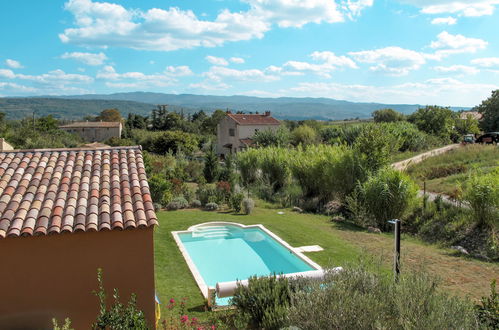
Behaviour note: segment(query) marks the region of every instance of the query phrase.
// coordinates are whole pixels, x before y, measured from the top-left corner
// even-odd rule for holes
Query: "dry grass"
[[[437,248],[433,245],[427,245],[411,238],[403,237],[401,244],[401,258],[402,270],[407,269],[415,270],[421,269],[425,270],[441,279],[441,288],[459,296],[469,296],[472,300],[477,300],[482,297],[489,294],[489,285],[493,278],[499,279],[499,264],[483,262],[460,256],[457,256],[453,250]],[[381,256],[383,260],[388,266],[393,263],[393,236],[388,234],[373,234],[365,232],[346,230],[338,230],[340,237],[349,242],[363,249],[372,255]]]

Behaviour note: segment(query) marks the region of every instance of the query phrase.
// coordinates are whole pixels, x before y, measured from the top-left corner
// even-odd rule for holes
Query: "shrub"
[[[238,213],[241,211],[241,205],[244,198],[244,195],[241,193],[233,193],[230,199],[230,205],[235,212]]]
[[[161,204],[163,205],[167,205],[172,201],[173,197],[173,195],[171,191],[165,191],[162,196],[161,200]]]
[[[165,193],[171,191],[172,187],[172,184],[163,177],[157,174],[155,174],[150,177],[148,181],[151,193],[151,197],[154,202],[161,203],[163,202],[163,197]]]
[[[197,200],[192,200],[190,204],[191,207],[194,208],[200,208],[202,205],[201,201]]]
[[[97,273],[98,285],[98,291],[94,291],[94,294],[98,297],[100,305],[100,311],[96,321],[91,328],[96,329],[148,329],[144,313],[136,308],[136,295],[132,294],[127,305],[123,305],[120,301],[118,289],[115,288],[113,294],[114,302],[109,307],[106,301],[107,295],[104,289],[102,274],[102,269],[99,268]]]
[[[310,329],[466,329],[478,328],[477,321],[473,311],[472,304],[468,301],[448,295],[443,291],[437,290],[437,282],[432,278],[421,272],[410,274],[406,273],[401,276],[399,282],[394,282],[391,276],[380,270],[371,270],[372,266],[362,264],[349,266],[339,273],[327,272],[324,281],[306,280],[305,286],[307,290],[292,291],[291,298],[291,305],[288,315],[291,324],[297,328],[305,330]]]
[[[218,201],[217,192],[215,186],[212,184],[208,184],[206,185],[200,185],[197,192],[198,198],[201,202],[203,206],[204,205],[210,202],[216,202]]]
[[[214,211],[218,210],[218,206],[219,207],[217,203],[212,202],[205,204],[205,210],[210,211]]]
[[[497,219],[499,219],[499,167],[495,170],[488,174],[484,174],[479,172],[472,174],[465,184],[464,195],[464,199],[470,204],[476,222],[481,225],[484,224],[492,227],[497,226]]]
[[[475,307],[478,318],[480,322],[484,327],[492,329],[499,329],[499,295],[496,291],[496,280],[494,279],[491,283],[491,292],[490,296],[486,297],[482,297],[480,304],[477,304]]]
[[[176,210],[185,208],[189,206],[189,204],[187,200],[183,197],[177,197],[167,204],[167,208],[170,210]]]
[[[244,214],[248,215],[252,213],[254,209],[255,205],[254,201],[250,198],[244,198],[242,202],[242,206]]]
[[[304,146],[314,144],[317,142],[317,133],[315,129],[307,125],[302,125],[293,130],[292,135],[292,142],[294,146],[302,145]]]
[[[372,113],[372,115],[375,123],[376,122],[392,122],[401,121],[405,119],[405,116],[401,113],[390,108],[386,108],[384,109],[377,110]]]
[[[282,277],[279,278],[275,276],[264,277],[258,278],[254,276],[249,278],[247,287],[242,286],[238,286],[232,299],[231,304],[237,307],[240,312],[249,318],[252,328],[265,329],[279,329],[286,325],[287,315],[291,297],[290,287],[286,278]]]
[[[289,144],[290,138],[290,132],[285,126],[281,126],[276,130],[267,129],[263,130],[258,130],[253,137],[254,142],[257,146],[264,147],[272,146],[285,147]]]
[[[216,183],[216,189],[218,200],[218,201],[222,203],[226,203],[230,201],[229,200],[231,193],[231,186],[229,182],[225,181],[220,181]]]
[[[388,230],[390,226],[387,222],[388,220],[401,217],[416,198],[418,189],[417,185],[405,174],[396,170],[387,167],[372,175],[363,184],[359,184],[356,194],[348,199],[348,204],[354,206],[350,209],[357,207],[355,199],[357,199],[368,215],[374,222],[366,225],[373,225],[384,231]]]

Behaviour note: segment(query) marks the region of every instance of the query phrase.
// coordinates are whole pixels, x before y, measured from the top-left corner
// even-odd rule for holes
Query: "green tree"
[[[57,120],[51,115],[47,115],[49,116],[42,117],[37,119],[35,124],[37,130],[45,132],[58,129],[58,120]]]
[[[303,146],[314,144],[317,142],[317,133],[315,129],[307,125],[303,125],[296,128],[292,133],[292,142],[295,146],[300,145],[305,145]]]
[[[112,109],[105,109],[101,111],[100,115],[96,117],[97,122],[98,121],[111,122],[121,122],[122,118],[120,113],[118,109],[114,108]]]
[[[220,170],[219,169],[218,157],[216,153],[215,145],[211,145],[211,146],[206,153],[205,158],[204,171],[203,171],[205,179],[209,183],[216,181],[219,175]]]
[[[206,117],[201,126],[202,132],[205,134],[216,134],[217,132],[217,126],[220,121],[226,116],[226,112],[222,110],[215,110],[210,117],[207,118]]]
[[[173,154],[177,154],[180,150],[188,154],[189,154],[196,150],[198,145],[198,140],[196,136],[192,134],[179,131],[167,131],[157,136],[152,136],[144,141],[144,148],[149,151],[159,154],[164,154],[168,152],[172,152]]]
[[[375,122],[390,122],[401,121],[405,119],[405,116],[401,113],[389,108],[385,108],[387,109],[382,109],[374,111],[372,114],[373,118]]]
[[[465,120],[463,119],[457,118],[455,124],[455,128],[458,134],[460,135],[471,134],[475,134],[480,133],[480,130],[478,126],[479,124],[477,120],[471,115],[467,115]]]
[[[478,106],[473,109],[479,112],[484,116],[480,122],[480,127],[485,131],[499,131],[499,89],[493,91],[490,97],[485,100]]]
[[[284,126],[280,126],[276,131],[269,129],[261,130],[255,133],[253,137],[254,142],[260,147],[277,146],[282,146],[284,147],[288,145],[290,140],[290,135],[289,130]]]
[[[354,149],[365,173],[373,173],[384,166],[388,164],[390,152],[391,151],[390,138],[381,126],[372,124],[374,125],[368,125],[363,128],[360,134],[355,140]]]
[[[408,120],[413,123],[422,131],[443,138],[449,139],[451,135],[455,121],[455,113],[448,108],[437,106],[427,106],[423,108],[420,108],[408,117]]]

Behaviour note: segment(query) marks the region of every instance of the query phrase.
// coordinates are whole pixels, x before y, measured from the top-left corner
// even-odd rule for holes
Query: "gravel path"
[[[419,163],[428,158],[436,156],[442,154],[451,150],[456,149],[462,146],[461,144],[452,144],[443,147],[431,150],[427,152],[423,153],[402,161],[397,162],[392,164],[392,167],[398,170],[403,171],[407,169],[411,165]],[[427,191],[426,194],[428,196],[428,200],[433,201],[439,196],[442,198],[443,202],[459,207],[470,207],[466,204],[455,200],[450,197],[450,196]],[[424,191],[419,189],[418,195],[423,197]]]

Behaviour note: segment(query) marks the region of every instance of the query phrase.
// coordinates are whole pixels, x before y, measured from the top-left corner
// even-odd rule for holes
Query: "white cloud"
[[[313,63],[298,61],[289,61],[284,63],[283,67],[298,71],[309,71],[323,77],[330,78],[330,72],[331,72],[340,68],[357,68],[357,66],[353,60],[345,56],[338,56],[329,51],[316,51],[309,55],[313,60],[320,63]],[[283,74],[289,74],[289,71],[282,71],[282,68],[272,66],[267,68],[267,70],[275,71]],[[299,72],[296,72],[292,75],[295,75]]]
[[[208,81],[204,81],[197,83],[193,83],[189,85],[189,88],[193,89],[202,90],[226,90],[230,88],[231,86],[225,83],[220,82],[216,83],[215,83]]]
[[[166,74],[170,74],[173,76],[188,76],[193,74],[193,73],[189,67],[190,66],[167,66],[165,72]]]
[[[246,62],[245,61],[243,58],[237,57],[232,57],[228,60],[230,60],[230,62],[238,64],[242,64]]]
[[[0,69],[0,77],[5,78],[12,79],[16,77],[16,75],[12,70],[6,69]]]
[[[89,91],[80,87],[76,87],[75,85],[90,85],[95,80],[91,77],[86,75],[67,73],[59,69],[38,75],[32,75],[18,74],[6,69],[0,69],[0,77],[25,81],[30,83],[30,86],[23,85],[16,82],[0,82],[2,89],[7,89],[13,93],[26,94],[44,94],[49,95],[66,94],[70,93],[77,94],[88,93]]]
[[[457,19],[453,17],[449,16],[448,17],[444,17],[434,18],[431,22],[431,24],[440,24],[453,25],[457,23]]]
[[[359,0],[355,1],[351,0],[344,0],[341,4],[342,9],[346,12],[346,14],[350,19],[354,19],[355,17],[360,16],[361,13],[365,8],[370,7],[373,5],[373,0]]]
[[[444,31],[437,35],[437,41],[431,42],[430,47],[436,50],[435,55],[441,58],[452,54],[465,53],[475,53],[476,51],[487,48],[488,42],[484,40],[476,38],[469,38],[459,34],[453,35],[447,32],[448,31]]]
[[[499,57],[489,57],[487,58],[481,58],[473,59],[471,62],[471,63],[480,67],[487,68],[492,68],[496,67],[499,68]]]
[[[227,60],[223,58],[219,57],[217,57],[209,55],[204,58],[208,61],[208,62],[214,65],[225,66],[226,66],[229,64]]]
[[[318,24],[323,22],[330,23],[342,22],[344,19],[342,14],[334,1],[328,0],[246,0],[245,2],[249,3],[251,7],[250,13],[252,13],[257,17],[267,22],[275,23],[280,27],[301,27],[306,24],[311,23],[316,23]]]
[[[467,83],[451,78],[435,78],[419,83],[407,83],[389,86],[377,86],[356,84],[352,85],[335,83],[315,82],[304,82],[283,92],[289,95],[297,96],[320,97],[325,97],[339,99],[346,99],[361,102],[375,102],[386,103],[389,99],[391,103],[422,104],[458,105],[463,106],[473,106],[489,96],[491,90],[498,89],[499,85],[489,84],[477,84]],[[447,103],[441,100],[451,100],[452,104]]]
[[[469,75],[473,75],[479,73],[480,69],[479,71],[477,68],[471,66],[461,65],[454,65],[450,66],[437,66],[433,68],[436,71],[442,73],[452,73]]]
[[[65,5],[65,9],[74,15],[74,27],[66,29],[58,36],[63,43],[73,43],[81,46],[114,47],[127,47],[135,49],[165,51],[197,47],[213,47],[229,42],[262,38],[274,23],[281,27],[299,27],[311,23],[332,23],[344,21],[344,15],[349,17],[358,16],[363,9],[372,5],[372,0],[345,0],[339,8],[333,0],[241,0],[249,5],[248,11],[232,12],[226,9],[221,11],[214,20],[200,20],[193,11],[171,7],[167,9],[154,8],[144,11],[136,9],[128,9],[118,4],[107,2],[94,2],[90,0],[69,0]]]
[[[99,70],[96,76],[97,79],[106,80],[105,84],[109,87],[120,88],[137,88],[158,87],[163,87],[175,85],[178,82],[176,77],[188,76],[193,74],[191,70],[188,66],[170,66],[166,67],[164,72],[152,74],[145,74],[141,72],[129,72],[119,73],[111,66],[105,66],[100,70]]]
[[[471,17],[475,17],[494,14],[495,6],[499,4],[499,0],[402,0],[402,2],[411,4],[421,8],[421,12],[427,14],[438,14],[451,13]]]
[[[411,71],[419,69],[422,65],[426,63],[425,55],[415,51],[397,47],[388,47],[379,49],[347,53],[351,56],[358,62],[374,64],[369,70],[376,72],[382,72],[390,75],[399,76],[406,75]]]
[[[18,61],[11,59],[7,59],[6,58],[5,63],[9,68],[16,69],[23,68],[23,65]]]
[[[219,82],[225,79],[230,79],[242,81],[254,81],[267,82],[281,79],[277,76],[267,74],[261,70],[255,69],[240,70],[219,66],[212,66],[208,72],[203,73],[203,77],[204,76],[213,81]]]
[[[98,66],[103,64],[107,59],[106,55],[102,52],[98,53],[93,53],[75,52],[69,53],[67,52],[62,55],[61,56],[62,59],[73,59],[88,65],[94,66]]]

